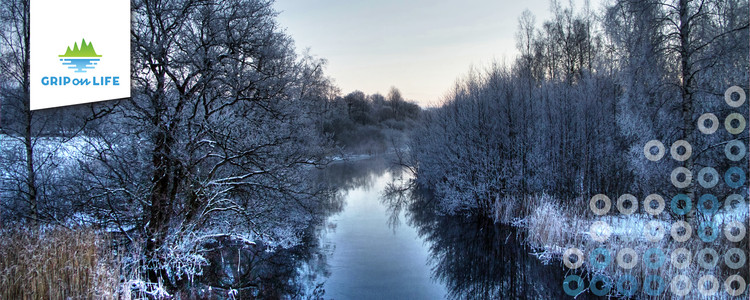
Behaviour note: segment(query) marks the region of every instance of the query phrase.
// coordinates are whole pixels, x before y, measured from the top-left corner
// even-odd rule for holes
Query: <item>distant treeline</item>
[[[392,88],[386,97],[380,94],[367,95],[360,91],[354,91],[343,97],[336,97],[330,101],[323,128],[324,133],[332,135],[336,144],[342,147],[345,153],[381,153],[392,147],[398,147],[405,144],[404,133],[413,128],[420,114],[421,109],[417,104],[405,100],[398,89]]]

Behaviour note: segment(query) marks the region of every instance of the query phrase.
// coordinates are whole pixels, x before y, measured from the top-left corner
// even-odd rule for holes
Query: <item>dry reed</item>
[[[119,267],[107,244],[107,239],[92,230],[86,229],[73,230],[57,227],[31,230],[5,230],[0,233],[0,288],[0,299],[116,299],[119,279]]]

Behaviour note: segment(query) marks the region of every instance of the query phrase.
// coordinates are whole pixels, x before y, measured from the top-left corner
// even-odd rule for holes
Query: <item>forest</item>
[[[670,252],[680,247],[695,253],[704,246],[696,236],[685,244],[669,237],[669,228],[681,221],[696,229],[711,221],[724,228],[732,221],[747,229],[747,127],[750,38],[747,0],[611,0],[599,10],[551,1],[551,18],[538,22],[529,10],[519,16],[516,37],[517,56],[511,61],[472,68],[450,87],[439,107],[421,108],[393,86],[386,96],[355,91],[344,95],[325,72],[326,60],[297,50],[293,39],[280,28],[272,0],[133,0],[131,42],[132,98],[35,112],[29,109],[29,0],[6,0],[0,8],[0,271],[0,299],[24,297],[101,298],[206,298],[220,294],[227,298],[322,298],[320,287],[300,285],[298,257],[314,258],[308,250],[318,247],[311,233],[342,206],[336,187],[317,179],[316,172],[357,155],[395,154],[398,163],[414,177],[409,186],[426,191],[435,202],[428,206],[439,215],[452,216],[448,224],[468,218],[485,218],[519,227],[542,263],[563,265],[571,248],[592,251],[634,249],[640,254],[655,247]],[[615,297],[632,296],[611,285],[627,272],[642,281],[655,272],[643,264],[628,272],[611,264],[600,269],[586,257],[586,282],[607,276],[597,288]],[[711,272],[722,281],[733,274],[748,278],[747,270],[721,264],[714,271],[693,264],[686,270],[667,264],[657,271],[669,281],[689,273],[688,284]],[[660,226],[668,238],[650,244],[642,239],[627,239],[629,227]],[[241,249],[232,259],[251,261],[232,270],[222,270],[224,248]],[[747,238],[734,242],[723,238],[711,245],[722,253],[748,247]],[[646,197],[660,196],[663,212],[654,214]],[[706,194],[716,199],[714,207],[698,207]],[[430,223],[434,215],[418,215],[417,223]],[[622,200],[629,197],[636,199],[620,209]]]
[[[473,69],[457,81],[441,107],[424,112],[403,162],[415,175],[415,185],[428,189],[439,203],[437,210],[448,215],[481,215],[526,229],[528,243],[537,248],[540,259],[561,265],[576,254],[578,261],[585,259],[586,276],[578,273],[580,264],[565,267],[579,284],[567,294],[574,297],[585,291],[580,277],[593,284],[585,290],[597,295],[630,296],[628,288],[616,287],[617,279],[630,276],[645,289],[645,296],[661,295],[669,286],[650,287],[647,281],[654,272],[642,264],[631,270],[609,264],[609,259],[628,251],[646,262],[649,250],[680,257],[678,248],[687,253],[687,262],[705,246],[706,227],[720,228],[743,236],[747,225],[747,110],[746,95],[748,79],[748,1],[653,1],[613,0],[599,13],[587,7],[577,10],[552,1],[552,18],[537,24],[534,16],[528,11],[519,17],[516,39],[520,54],[511,65],[497,63],[487,67]],[[687,270],[670,265],[656,268],[660,280],[673,285],[669,295],[680,295],[673,286],[701,289],[698,279],[739,275],[747,278],[747,268],[700,268],[694,263]],[[728,241],[722,237],[711,244],[714,253],[743,252],[730,262],[744,262],[747,239]],[[745,282],[725,284],[744,293]],[[687,296],[701,298],[710,295],[696,292]],[[680,237],[692,234],[693,238],[684,244]]]
[[[1,119],[0,219],[2,223],[0,298],[14,298],[26,295],[95,298],[110,298],[131,290],[156,299],[190,286],[196,276],[202,274],[213,259],[204,253],[214,244],[250,245],[257,252],[281,252],[301,244],[331,198],[332,188],[314,181],[311,174],[336,158],[363,151],[384,152],[417,119],[419,107],[403,99],[395,87],[387,97],[356,92],[343,97],[324,72],[325,60],[297,53],[292,39],[279,28],[271,0],[201,1],[132,1],[132,97],[124,100],[38,111],[29,110],[29,0],[12,0],[2,4]],[[270,297],[285,290],[270,283],[246,280],[215,285],[217,290],[233,291],[253,289],[255,294]],[[76,265],[50,273],[48,277],[26,275],[26,271],[43,268],[49,255]],[[98,281],[80,279],[73,287],[55,286],[56,277],[81,278],[100,273],[109,273]],[[70,246],[62,255],[56,255],[56,242]],[[77,234],[85,236],[92,244],[76,245]],[[14,255],[28,251],[36,255]]]

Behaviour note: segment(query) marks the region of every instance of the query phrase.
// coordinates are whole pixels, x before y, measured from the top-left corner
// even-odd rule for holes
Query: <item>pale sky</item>
[[[276,0],[275,7],[280,13],[278,19],[279,23],[294,40],[299,52],[309,47],[311,55],[328,60],[326,73],[331,76],[344,95],[355,90],[360,90],[367,94],[379,93],[386,95],[392,86],[398,87],[405,99],[417,101],[422,107],[436,105],[450,89],[458,78],[467,73],[471,66],[482,68],[495,61],[511,63],[517,54],[515,37],[518,27],[518,19],[526,8],[535,15],[537,27],[549,17],[549,0],[484,0],[480,1],[464,0],[460,1],[418,0],[337,1],[331,0]],[[599,10],[599,1],[593,0],[591,6],[592,10]],[[584,2],[579,0],[575,11],[580,11]],[[563,5],[567,5],[568,1],[562,0]]]

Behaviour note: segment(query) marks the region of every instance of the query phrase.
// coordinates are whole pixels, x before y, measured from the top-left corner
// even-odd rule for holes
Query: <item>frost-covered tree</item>
[[[2,95],[0,99],[2,106],[0,113],[0,126],[9,138],[18,139],[23,146],[23,156],[18,158],[25,162],[24,174],[17,174],[18,190],[28,206],[28,217],[32,220],[37,220],[38,205],[37,184],[37,167],[34,160],[34,145],[32,127],[33,113],[30,109],[29,98],[30,80],[29,76],[30,68],[30,1],[26,0],[20,1],[4,1],[0,9],[0,38],[2,42],[0,66]],[[7,140],[2,143],[4,151],[10,152],[12,142]],[[8,117],[21,119],[8,121]],[[0,203],[4,206],[12,203]],[[10,178],[11,174],[4,174]],[[7,171],[11,170],[9,165]]]
[[[53,222],[64,222],[74,211],[65,200],[71,188],[63,178],[70,161],[61,159],[71,155],[67,152],[76,141],[71,141],[81,132],[84,124],[103,115],[104,110],[96,109],[86,105],[50,110],[30,111],[30,22],[30,2],[26,0],[4,1],[0,7],[0,150],[0,208],[0,217],[7,221],[22,221],[38,224]]]
[[[625,1],[608,4],[604,18],[596,18],[587,7],[580,14],[553,1],[551,19],[535,30],[532,16],[527,12],[519,19],[518,47],[521,55],[511,67],[494,65],[481,72],[473,71],[459,83],[442,107],[428,111],[413,136],[412,159],[418,182],[434,190],[446,211],[453,212],[464,210],[491,213],[490,203],[523,202],[527,194],[551,194],[564,203],[584,200],[597,193],[635,193],[671,192],[669,183],[663,176],[676,166],[666,163],[657,166],[644,164],[643,144],[650,139],[660,139],[667,144],[694,134],[698,111],[716,111],[720,114],[728,114],[718,108],[716,98],[729,86],[746,82],[747,74],[733,69],[747,69],[747,18],[747,3],[743,1]],[[693,169],[693,158],[701,165],[715,165],[725,169],[710,150],[730,137],[722,133],[689,141],[694,147],[694,155],[685,163]]]
[[[331,91],[331,85],[322,72],[323,62],[306,56],[301,59],[295,54],[292,40],[278,28],[271,1],[258,0],[206,1],[139,1],[133,1],[132,51],[133,97],[118,104],[116,113],[98,128],[97,138],[91,141],[91,159],[83,163],[82,186],[87,186],[80,199],[88,211],[109,228],[117,228],[130,238],[142,237],[145,241],[145,259],[149,280],[177,284],[204,262],[196,252],[205,240],[217,235],[233,235],[265,242],[269,245],[289,246],[299,242],[300,232],[320,208],[320,196],[327,191],[325,187],[312,185],[306,176],[308,170],[324,164],[328,141],[320,135],[319,116],[315,108]]]
[[[669,186],[663,181],[664,164],[657,166],[643,164],[642,148],[646,141],[653,139],[662,140],[666,146],[679,139],[684,139],[693,146],[694,154],[681,164],[695,174],[700,169],[694,166],[719,166],[723,163],[707,150],[731,138],[723,132],[708,136],[696,132],[697,117],[706,112],[714,112],[721,118],[725,115],[722,97],[725,90],[732,85],[746,86],[748,62],[747,56],[748,50],[748,3],[741,0],[712,1],[694,0],[659,1],[635,1],[623,0],[614,2],[607,10],[604,24],[609,38],[613,41],[620,71],[617,76],[624,92],[620,102],[622,107],[618,117],[619,125],[632,143],[633,168],[647,186]],[[695,184],[691,185],[683,191],[694,199]],[[662,180],[654,181],[655,176]]]

